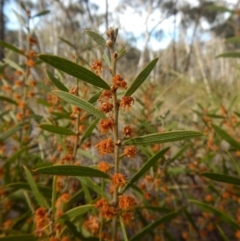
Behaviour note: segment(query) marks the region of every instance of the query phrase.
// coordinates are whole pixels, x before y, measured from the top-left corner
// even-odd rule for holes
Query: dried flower
[[[133,103],[134,105],[134,101],[133,97],[129,96],[126,96],[122,97],[122,98],[120,102],[120,107],[124,108],[123,109],[127,108],[129,110],[131,107]]]
[[[112,140],[110,139],[112,138],[108,138],[106,139],[105,139],[97,144],[96,147],[98,150],[100,155],[103,155],[113,153],[114,149],[114,144]]]
[[[107,113],[111,111],[112,111],[113,107],[113,104],[112,104],[108,102],[104,102],[101,106],[100,108],[102,112]]]
[[[112,184],[119,187],[122,186],[124,186],[126,184],[126,180],[123,174],[119,173],[115,173],[114,175],[113,173],[112,180]]]
[[[114,121],[113,118],[108,118],[110,119],[102,119],[99,124],[99,128],[100,132],[104,133],[104,134],[108,133],[108,131],[113,129],[114,125]]]
[[[102,171],[103,172],[107,173],[110,169],[110,165],[107,163],[103,161],[101,161],[100,163],[99,161],[98,168],[98,169]]]
[[[137,151],[135,147],[133,146],[128,146],[130,147],[125,147],[123,152],[125,153],[123,154],[130,158],[132,159],[135,158]]]
[[[94,70],[97,75],[101,74],[102,72],[103,65],[102,61],[98,60],[94,60],[93,65],[92,63],[91,69]]]
[[[131,210],[135,209],[135,208],[137,204],[135,200],[132,196],[127,195],[123,195],[119,197],[118,207],[123,210],[128,211],[126,210]]]
[[[110,99],[112,98],[112,92],[108,90],[104,90],[101,94],[98,100],[102,102],[106,102]]]
[[[114,76],[112,80],[113,81],[113,85],[114,89],[120,88],[127,89],[127,84],[125,80],[124,82],[124,79],[118,74]]]
[[[125,212],[121,214],[123,221],[125,224],[131,224],[129,223],[133,220],[133,216],[132,212]]]
[[[125,126],[123,130],[123,134],[126,136],[127,136],[131,137],[133,135],[133,131],[131,127],[129,126]]]
[[[83,224],[85,228],[93,234],[97,233],[99,230],[100,226],[99,221],[97,217],[91,215],[84,223],[85,224]]]

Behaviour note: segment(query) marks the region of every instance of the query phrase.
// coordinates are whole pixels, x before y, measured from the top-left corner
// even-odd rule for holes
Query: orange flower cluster
[[[133,131],[131,127],[129,126],[125,126],[123,130],[123,134],[126,136],[130,136],[129,137],[133,136]]]
[[[101,216],[107,220],[110,220],[117,215],[117,211],[116,208],[115,208],[109,204],[107,200],[103,198],[102,198],[96,202],[95,205],[96,208],[99,209]]]
[[[126,184],[126,180],[123,174],[119,173],[115,173],[114,175],[113,173],[112,180],[112,184],[115,186],[120,187],[125,185]]]
[[[91,215],[84,223],[83,225],[87,230],[93,234],[96,234],[99,230],[100,226],[99,221],[97,217]]]
[[[110,165],[107,163],[103,161],[101,161],[100,163],[99,161],[98,168],[99,170],[106,173],[110,170]]]
[[[122,98],[120,102],[120,107],[124,108],[122,109],[126,109],[130,110],[132,106],[133,103],[134,105],[134,101],[133,97],[129,96],[126,96],[122,97]]]
[[[91,69],[94,70],[97,75],[100,75],[102,72],[103,65],[102,61],[98,60],[94,60],[94,62],[92,64]]]
[[[113,107],[113,104],[112,104],[108,102],[104,102],[101,106],[100,108],[102,112],[107,113],[111,111],[112,111]]]
[[[68,202],[69,198],[70,200],[70,195],[68,193],[64,193],[57,199],[56,204],[56,218],[59,218],[63,213],[63,211],[62,211],[64,203]]]
[[[132,159],[135,158],[137,151],[135,147],[133,146],[128,146],[130,147],[125,147],[124,151],[123,151],[126,156]]]
[[[34,220],[35,226],[35,232],[34,232],[36,236],[41,237],[42,237],[46,228],[50,225],[50,221],[47,210],[46,208],[40,207],[35,212]]]
[[[111,99],[112,97],[112,92],[108,90],[104,90],[101,94],[99,98],[99,101],[104,102],[110,101],[108,100]]]
[[[35,60],[34,59],[36,55],[35,51],[32,50],[31,49],[27,55],[27,59],[25,63],[26,65],[26,66],[30,67],[34,67],[35,65]]]
[[[125,195],[123,195],[119,197],[118,207],[122,210],[127,211],[134,210],[137,204],[135,199],[131,196]]]
[[[112,138],[108,138],[106,139],[105,139],[97,144],[96,147],[98,150],[100,155],[102,155],[109,154],[114,152],[114,144],[112,140],[110,139]]]
[[[102,119],[99,124],[99,128],[100,132],[104,133],[105,134],[109,132],[109,131],[113,129],[114,125],[114,121],[113,118],[108,118],[110,119]]]
[[[114,76],[112,80],[113,82],[113,88],[115,89],[120,88],[127,89],[127,84],[125,80],[124,82],[124,79],[118,74]]]

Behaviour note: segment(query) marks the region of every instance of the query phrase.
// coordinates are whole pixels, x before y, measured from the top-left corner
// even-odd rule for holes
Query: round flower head
[[[97,144],[96,147],[98,150],[100,155],[103,155],[113,153],[114,149],[114,144],[112,140],[110,139],[112,138],[108,138],[106,139],[105,139]]]
[[[112,180],[112,184],[119,187],[122,186],[124,186],[126,184],[126,180],[123,174],[119,173],[115,173],[114,175],[113,173]]]

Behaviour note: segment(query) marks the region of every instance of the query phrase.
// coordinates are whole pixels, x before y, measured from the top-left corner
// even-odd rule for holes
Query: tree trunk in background
[[[5,37],[5,28],[4,13],[4,0],[0,0],[0,40],[4,41]],[[2,46],[0,49],[0,61],[3,61],[4,56],[4,52]]]

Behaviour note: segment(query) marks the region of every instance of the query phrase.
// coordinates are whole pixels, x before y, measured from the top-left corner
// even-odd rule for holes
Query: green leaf
[[[206,7],[207,9],[208,10],[218,12],[224,13],[227,12],[231,13],[235,13],[235,11],[231,10],[230,9],[225,7],[225,6],[214,5],[211,5]]]
[[[101,187],[100,187],[91,179],[87,177],[78,177],[77,179],[82,183],[94,191],[102,197],[106,199],[107,200],[109,200],[109,198],[106,193],[106,192],[101,189]]]
[[[91,37],[92,41],[93,40],[98,44],[104,47],[106,47],[106,40],[99,34],[93,31],[87,30],[84,31]]]
[[[46,131],[57,134],[64,135],[75,135],[75,133],[73,131],[66,128],[52,125],[46,124],[43,124],[39,125],[40,128]]]
[[[240,52],[228,52],[221,54],[215,57],[218,58],[222,57],[225,58],[240,58]]]
[[[17,105],[17,102],[9,98],[4,96],[0,96],[0,101],[4,101]]]
[[[88,102],[92,104],[96,102],[98,100],[102,93],[102,91],[100,91],[98,92],[91,97],[88,101]]]
[[[85,139],[89,137],[92,133],[99,121],[99,118],[98,118],[94,120],[89,126],[83,135],[81,139],[81,142],[79,143],[83,143]]]
[[[213,214],[217,217],[221,219],[223,221],[229,224],[235,228],[238,229],[240,229],[240,225],[230,216],[226,214],[221,211],[220,211],[209,205],[202,202],[201,202],[194,200],[189,200],[189,202],[194,204],[198,206],[201,209],[205,211],[209,212]]]
[[[150,224],[146,227],[142,229],[139,233],[130,239],[130,241],[138,241],[142,239],[143,235],[144,235],[156,228],[161,224],[164,224],[170,221],[175,218],[175,217],[179,215],[179,211],[176,211],[172,212],[162,217],[151,224]]]
[[[66,220],[78,217],[84,214],[90,210],[95,209],[95,206],[93,205],[82,205],[84,206],[80,206],[72,209],[63,214],[60,218],[61,219]]]
[[[125,187],[123,191],[124,193],[127,190],[129,186],[135,182],[145,174],[159,159],[163,157],[165,153],[169,150],[169,146],[168,148],[166,148],[162,150],[155,155],[146,162],[134,176],[133,176]]]
[[[125,227],[124,223],[121,216],[120,217],[120,221],[119,219],[120,223],[123,236],[123,240],[126,241],[128,241],[127,233]]]
[[[220,226],[216,225],[219,231],[221,236],[223,239],[223,241],[230,241],[224,232],[221,228]]]
[[[9,137],[14,134],[19,130],[23,128],[22,127],[30,123],[28,122],[25,122],[21,123],[7,130],[6,132],[1,134],[0,137],[0,141],[3,141]]]
[[[5,58],[4,59],[5,64],[6,63],[13,68],[19,71],[24,72],[23,68],[20,67],[17,63],[12,60]]]
[[[81,166],[67,165],[54,165],[54,166],[39,168],[33,171],[35,171],[43,174],[56,175],[70,176],[89,177],[96,177],[105,178],[109,179],[110,177],[105,173],[99,170],[93,168]]]
[[[7,160],[4,164],[3,166],[5,167],[10,165],[11,164],[23,153],[27,150],[27,147],[24,147],[22,148],[16,152],[8,159]]]
[[[99,118],[103,119],[106,118],[105,114],[101,111],[95,108],[93,105],[86,101],[72,94],[62,91],[57,90],[52,92],[69,103],[82,109],[94,115]]]
[[[168,165],[173,162],[177,159],[182,156],[182,155],[186,150],[188,147],[187,145],[183,146],[172,158],[168,161]]]
[[[118,52],[118,59],[119,59],[127,53],[125,47],[122,47]]]
[[[24,170],[28,184],[30,185],[33,195],[38,203],[38,204],[40,207],[44,207],[48,208],[49,207],[44,198],[41,194],[36,184],[32,175],[28,169],[24,165]]]
[[[44,10],[32,16],[31,18],[39,17],[47,14],[51,12],[48,10]]]
[[[0,237],[0,241],[17,241],[15,240],[20,241],[37,241],[39,240],[36,236],[32,235],[14,235],[12,236]]]
[[[41,60],[58,69],[68,74],[84,81],[98,87],[105,89],[110,90],[110,86],[102,79],[91,71],[73,62],[63,58],[57,56],[51,55],[46,55],[42,54],[38,56]]]
[[[23,55],[24,55],[24,51],[23,51],[12,45],[8,43],[1,40],[0,41],[0,46],[4,47],[5,48],[9,49],[16,53]]]
[[[213,124],[212,125],[212,126],[216,133],[223,139],[230,144],[230,145],[238,150],[240,150],[240,143],[233,138],[225,131],[221,128]]]
[[[61,37],[59,37],[60,40],[68,45],[73,48],[76,49],[75,45],[70,42],[67,40]]]
[[[7,187],[13,189],[11,190],[16,190],[23,189],[28,191],[32,190],[30,185],[28,183],[24,182],[17,182],[15,183],[13,182],[9,184],[8,183]],[[39,190],[44,196],[48,198],[51,197],[51,189],[48,187],[40,185],[37,185],[37,186]]]
[[[67,87],[62,83],[61,84],[60,80],[55,77],[54,76],[51,72],[47,71],[46,72],[51,82],[60,90],[68,92],[69,91]]]
[[[203,172],[205,173],[201,173],[201,175],[215,181],[226,183],[232,184],[235,185],[240,185],[240,179],[232,176],[222,174],[218,173],[213,173]]]
[[[191,138],[199,137],[203,135],[201,132],[191,131],[172,131],[174,132],[156,133],[138,137],[136,138],[129,139],[123,142],[123,145],[133,145],[131,144],[138,145],[150,145],[158,143],[162,143],[178,141]]]
[[[158,60],[158,58],[156,58],[150,62],[140,73],[136,78],[131,85],[127,90],[124,95],[127,96],[131,96],[141,85],[146,79],[152,70],[155,66]]]
[[[236,36],[238,37],[235,36],[235,37],[228,38],[224,41],[227,43],[240,43],[240,37]]]

